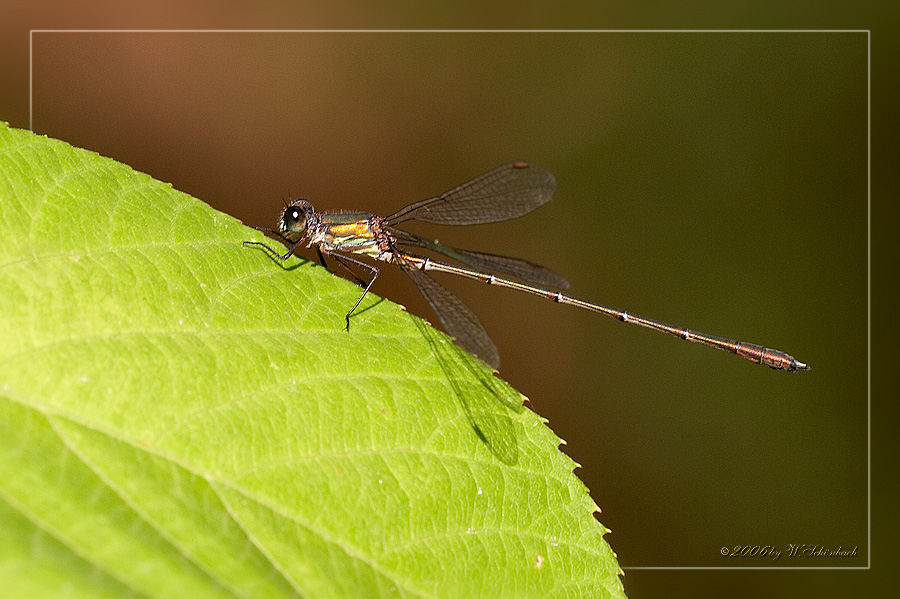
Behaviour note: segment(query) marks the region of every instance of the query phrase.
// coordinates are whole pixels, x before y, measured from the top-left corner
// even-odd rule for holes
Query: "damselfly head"
[[[279,231],[287,238],[295,241],[301,239],[307,232],[308,219],[314,214],[314,209],[309,201],[303,199],[299,199],[291,202],[284,210],[278,224]]]

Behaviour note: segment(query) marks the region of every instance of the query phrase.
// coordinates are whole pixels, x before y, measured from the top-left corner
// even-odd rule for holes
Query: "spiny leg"
[[[321,251],[331,257],[332,257],[357,279],[360,285],[364,285],[364,290],[354,305],[345,316],[345,320],[346,324],[345,328],[349,333],[350,317],[358,307],[376,279],[379,273],[379,269],[374,266],[350,257],[330,252],[326,250]],[[372,278],[366,283],[348,267],[347,262],[351,263],[366,269],[372,274]]]
[[[297,242],[290,246],[289,250],[283,255],[278,252],[263,242],[251,241],[243,241],[242,245],[246,247],[252,245],[260,246],[270,253],[273,256],[281,260],[287,260],[290,256],[294,254],[295,250],[300,246],[302,242]]]

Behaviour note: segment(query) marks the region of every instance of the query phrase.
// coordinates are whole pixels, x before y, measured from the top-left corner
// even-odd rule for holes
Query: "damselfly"
[[[810,369],[808,365],[783,352],[757,345],[715,337],[576,298],[551,288],[569,288],[566,280],[545,268],[524,260],[452,248],[396,228],[401,223],[412,220],[444,225],[466,225],[498,222],[523,216],[550,200],[556,189],[555,179],[547,170],[524,162],[514,162],[495,169],[438,196],[410,204],[387,218],[364,212],[316,212],[306,199],[292,200],[282,213],[277,229],[255,228],[275,234],[289,247],[283,255],[262,242],[246,241],[244,245],[259,245],[279,259],[286,260],[305,242],[316,249],[324,266],[327,255],[352,272],[348,265],[352,264],[369,272],[372,276],[367,282],[357,277],[364,290],[345,318],[348,330],[351,317],[380,273],[377,267],[355,259],[352,255],[365,255],[375,260],[398,265],[414,282],[449,333],[459,345],[495,368],[500,367],[498,351],[476,316],[457,298],[430,277],[426,271],[450,273],[490,284],[535,294],[562,304],[572,305],[735,354],[751,361],[791,372]],[[410,247],[435,252],[456,261],[459,265],[439,261],[408,251]],[[490,271],[503,273],[519,280],[493,275]]]

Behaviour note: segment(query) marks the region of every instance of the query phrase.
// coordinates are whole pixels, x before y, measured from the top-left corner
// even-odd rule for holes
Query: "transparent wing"
[[[492,223],[519,217],[530,212],[550,200],[556,189],[556,182],[551,173],[539,167],[523,162],[513,162],[495,169],[438,196],[411,204],[386,218],[387,224],[392,226],[413,219],[425,222],[447,225],[465,225]]]
[[[423,271],[404,261],[401,256],[398,260],[399,264],[421,292],[449,335],[453,337],[462,348],[478,357],[493,368],[498,370],[500,363],[499,352],[475,314],[457,298]]]
[[[569,289],[568,281],[556,273],[546,268],[528,261],[510,257],[486,253],[457,249],[432,241],[427,240],[398,229],[392,229],[391,232],[400,244],[424,248],[441,254],[471,267],[483,270],[501,272],[540,285],[561,289]]]

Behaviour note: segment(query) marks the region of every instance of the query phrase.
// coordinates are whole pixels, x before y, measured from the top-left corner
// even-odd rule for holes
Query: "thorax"
[[[385,260],[390,251],[392,236],[384,228],[382,218],[366,212],[349,212],[345,213],[321,213],[313,228],[310,238],[310,246],[318,246],[324,251],[335,251],[369,255],[377,259]]]

